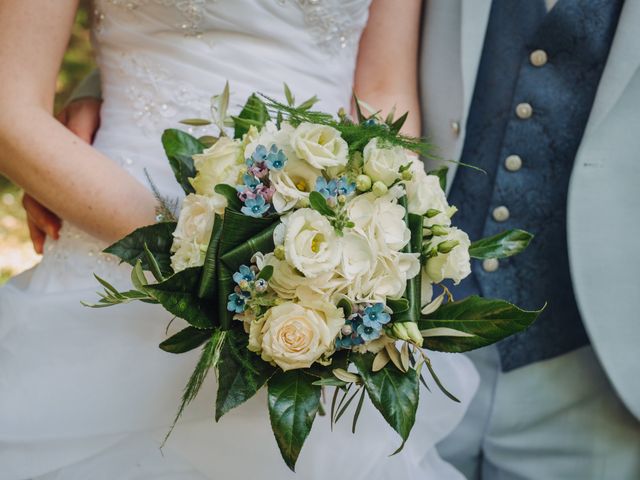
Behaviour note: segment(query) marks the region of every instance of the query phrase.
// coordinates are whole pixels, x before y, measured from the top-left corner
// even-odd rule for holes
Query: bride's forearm
[[[406,135],[419,136],[421,132],[421,119],[418,90],[418,75],[417,68],[422,0],[403,0],[401,9],[395,0],[374,0],[371,5],[368,22],[360,41],[354,88],[356,95],[377,110],[381,110],[383,117],[395,107],[397,116],[410,112],[407,120],[401,131]]]
[[[0,5],[0,63],[5,73],[0,86],[0,173],[6,175],[56,214],[103,240],[113,241],[139,226],[153,222],[155,201],[151,193],[118,166],[67,130],[53,118],[51,113],[54,101],[56,76],[67,45],[77,6],[79,0],[1,0]]]
[[[68,131],[45,110],[35,106],[28,108],[6,106],[0,120],[0,171],[59,216],[97,237],[108,242],[116,240],[138,227],[154,222],[155,199],[149,191],[115,163]]]

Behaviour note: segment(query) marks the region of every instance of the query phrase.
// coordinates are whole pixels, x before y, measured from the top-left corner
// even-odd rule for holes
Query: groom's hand
[[[77,99],[68,105],[55,117],[66,127],[84,141],[90,144],[92,143],[96,132],[100,124],[100,113],[101,101],[94,98],[86,98]],[[25,192],[23,199],[23,205],[27,214],[27,222],[32,243],[36,252],[42,255],[45,240],[47,236],[57,239],[62,225],[62,220],[32,197]]]

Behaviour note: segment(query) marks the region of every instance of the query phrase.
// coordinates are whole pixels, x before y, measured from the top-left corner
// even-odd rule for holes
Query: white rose
[[[339,274],[348,280],[355,280],[364,275],[368,274],[375,267],[376,261],[376,252],[372,247],[368,239],[363,236],[353,232],[343,234],[342,243],[342,257],[338,269]]]
[[[363,151],[363,158],[364,162],[363,171],[374,181],[381,181],[388,187],[401,177],[399,170],[404,165],[409,163],[409,159],[404,150],[400,147],[378,148],[378,138],[373,138],[365,147]]]
[[[334,351],[334,341],[345,321],[341,310],[326,302],[319,302],[311,307],[289,302],[270,308],[260,321],[252,322],[250,329],[250,349],[260,351],[262,358],[266,361],[272,361],[284,371],[301,368],[307,368],[322,357]]]
[[[286,220],[286,231],[284,244],[285,256],[288,263],[297,269],[308,278],[314,278],[324,273],[333,271],[340,261],[341,257],[341,246],[338,238],[333,228],[327,219],[316,211],[308,208],[303,208],[292,213]]]
[[[244,160],[242,156],[242,143],[237,140],[231,139],[227,137],[221,137],[213,146],[205,150],[202,154],[198,154],[193,156],[194,163],[197,173],[195,177],[189,180],[198,195],[214,196],[221,200],[225,198],[214,192],[214,186],[223,183],[233,185],[239,184],[239,178],[244,169]],[[222,213],[223,208],[217,213]],[[224,204],[226,207],[226,200]]]
[[[296,128],[291,137],[291,144],[297,156],[307,162],[312,166],[318,169],[322,169],[346,166],[348,159],[348,146],[338,130],[332,127],[304,122]]]
[[[440,213],[430,218],[425,218],[425,226],[431,226],[436,224],[446,226],[450,226],[449,207],[445,194],[440,185],[439,178],[434,175],[427,175],[421,161],[417,160],[412,163],[411,173],[413,178],[405,183],[407,192],[408,208],[409,212],[418,215],[424,215],[430,210],[438,210]]]
[[[375,200],[375,209],[373,217],[373,223],[375,227],[377,236],[381,241],[381,246],[395,251],[399,251],[407,245],[411,238],[411,233],[406,224],[404,219],[406,211],[402,205],[397,204],[397,200],[391,195],[386,195]]]
[[[426,272],[428,276],[434,283],[438,283],[445,279],[452,279],[456,285],[471,273],[469,252],[470,242],[468,235],[463,231],[456,228],[452,227],[447,235],[434,237],[429,246],[431,248],[436,247],[440,244],[446,241],[457,241],[459,244],[447,253],[441,253],[428,259],[426,265]]]
[[[402,296],[406,289],[407,281],[417,275],[420,271],[420,262],[417,254],[392,252],[389,256],[380,256],[372,269],[347,283],[341,292],[347,296],[357,301],[384,302],[387,297],[398,298]]]
[[[250,134],[245,139],[246,146],[244,152],[244,158],[250,158],[253,154],[258,146],[262,145],[268,149],[270,149],[272,145],[276,145],[278,149],[282,149],[289,160],[295,156],[291,146],[291,136],[294,130],[292,126],[286,122],[282,122],[279,129],[274,122],[267,122],[265,126],[257,133],[250,130]]]
[[[199,245],[194,242],[185,241],[174,239],[171,250],[173,254],[171,258],[171,265],[175,273],[191,267],[195,267],[203,265],[206,253],[206,248],[203,249],[201,245]]]
[[[180,213],[176,229],[173,234],[174,240],[171,251],[175,254],[172,258],[172,263],[174,270],[178,271],[188,267],[202,265],[207,248],[210,240],[216,212],[221,208],[226,200],[220,198],[194,194],[190,194],[184,199]]]
[[[369,234],[370,227],[372,224],[376,210],[376,202],[377,198],[374,194],[369,192],[364,194],[358,195],[348,202],[346,208],[347,214],[349,218],[356,226],[353,228],[366,235]]]
[[[276,211],[280,213],[288,211],[299,205],[301,201],[308,199],[310,192],[314,190],[316,181],[321,174],[320,170],[313,167],[307,163],[294,157],[289,158],[282,171],[272,171],[270,174],[271,184],[275,190],[273,197],[273,204]]]
[[[376,245],[375,252],[400,251],[410,240],[411,234],[404,220],[405,210],[403,206],[398,204],[392,191],[381,197],[377,197],[372,193],[368,193],[357,196],[347,204],[347,214],[349,218],[355,225],[354,230],[368,238],[372,245]]]

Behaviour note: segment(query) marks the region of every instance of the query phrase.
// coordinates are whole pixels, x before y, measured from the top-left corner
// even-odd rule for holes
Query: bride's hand
[[[56,117],[66,127],[85,142],[91,144],[100,123],[100,111],[101,101],[93,98],[82,98],[72,102],[63,109]],[[30,194],[25,193],[23,199],[23,206],[27,214],[27,223],[31,240],[36,253],[42,254],[46,235],[57,240],[62,223],[60,218],[36,200]]]

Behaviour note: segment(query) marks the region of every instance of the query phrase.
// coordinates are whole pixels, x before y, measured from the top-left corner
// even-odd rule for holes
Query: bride
[[[397,103],[398,111],[411,110],[405,134],[420,133],[416,65],[421,1],[369,0],[95,0],[93,37],[102,76],[103,102],[100,125],[93,147],[81,141],[52,117],[55,80],[77,7],[77,0],[3,0],[0,4],[0,61],[4,75],[0,87],[0,171],[63,221],[59,239],[47,239],[41,264],[0,288],[0,480],[38,479],[77,480],[296,478],[281,461],[269,424],[263,392],[215,424],[211,414],[215,390],[213,374],[161,452],[158,447],[176,411],[181,389],[196,361],[197,352],[176,358],[157,349],[171,317],[158,306],[139,304],[104,310],[87,310],[79,302],[95,299],[94,271],[119,287],[128,285],[128,269],[100,251],[108,244],[138,227],[155,222],[156,200],[148,187],[147,172],[163,196],[180,195],[158,140],[163,129],[177,126],[179,119],[208,116],[210,97],[230,81],[233,106],[241,104],[253,90],[280,98],[284,80],[300,100],[318,94],[320,110],[332,112],[350,104],[351,91],[385,111]],[[355,436],[346,420],[330,433],[327,418],[318,418],[298,462],[298,479],[463,478],[438,457],[433,445],[454,429],[477,385],[476,373],[464,357],[433,355],[433,364],[463,404],[455,404],[436,391],[424,391],[416,426],[403,452],[390,458],[400,441],[371,404],[365,404]],[[205,127],[193,127],[196,134],[216,133]]]

